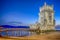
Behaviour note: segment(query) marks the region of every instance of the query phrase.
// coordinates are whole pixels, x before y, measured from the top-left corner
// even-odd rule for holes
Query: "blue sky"
[[[56,24],[56,25],[60,24],[60,7],[59,3],[60,5],[60,0],[0,0],[0,25],[3,24],[5,24],[11,22],[20,22],[28,24],[32,24],[36,22],[37,20],[38,22],[38,18],[39,8],[44,5],[44,1],[45,3],[46,1],[47,5],[54,5],[55,16]]]

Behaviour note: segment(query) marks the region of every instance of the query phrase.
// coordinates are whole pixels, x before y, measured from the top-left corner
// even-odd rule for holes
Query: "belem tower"
[[[54,14],[54,10],[53,5],[48,5],[47,6],[46,1],[42,7],[40,7],[39,11],[40,11],[38,15],[39,15],[38,22],[34,24],[30,25],[30,28],[33,29],[46,30],[55,30],[55,23]]]

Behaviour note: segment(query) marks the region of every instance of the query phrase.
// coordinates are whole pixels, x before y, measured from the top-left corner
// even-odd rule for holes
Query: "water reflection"
[[[35,34],[34,32],[27,31],[21,30],[17,30],[19,31],[10,31],[4,32],[6,31],[0,33],[2,34],[0,35],[5,36],[29,36]]]

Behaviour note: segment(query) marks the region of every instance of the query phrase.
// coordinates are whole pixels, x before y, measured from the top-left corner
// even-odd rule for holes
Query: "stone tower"
[[[54,27],[55,25],[54,12],[53,5],[50,6],[45,3],[43,4],[45,5],[40,8],[39,18],[39,22],[41,25],[40,26],[40,30],[54,30],[56,28]]]

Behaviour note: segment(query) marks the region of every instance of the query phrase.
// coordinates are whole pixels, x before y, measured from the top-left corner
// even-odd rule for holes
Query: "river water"
[[[19,31],[8,31],[6,32],[4,31],[0,33],[2,36],[29,36],[35,34],[35,32],[26,31],[22,30],[17,30]]]

